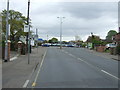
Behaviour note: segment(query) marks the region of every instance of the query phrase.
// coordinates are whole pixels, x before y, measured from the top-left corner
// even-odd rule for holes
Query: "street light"
[[[56,17],[60,19],[60,49],[62,49],[62,27],[63,19],[66,17]]]
[[[29,20],[30,22],[29,15],[30,4],[30,0],[28,0],[28,5],[27,18],[27,25],[29,26],[28,29],[27,41],[28,47],[28,65],[30,62],[30,29]]]
[[[5,49],[5,60],[7,63],[8,59],[8,33],[9,27],[8,20],[9,8],[9,0],[7,2],[7,8],[6,21],[6,36]]]

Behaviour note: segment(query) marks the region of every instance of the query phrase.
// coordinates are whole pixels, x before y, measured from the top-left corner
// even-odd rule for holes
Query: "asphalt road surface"
[[[117,88],[118,86],[118,79],[119,81],[118,74],[118,61],[113,60],[94,55],[94,54],[89,52],[88,50],[80,48],[63,48],[62,50],[56,47],[49,47],[47,50],[46,55],[45,55],[41,64],[33,78],[30,78],[35,82],[33,82],[29,85],[34,88]]]

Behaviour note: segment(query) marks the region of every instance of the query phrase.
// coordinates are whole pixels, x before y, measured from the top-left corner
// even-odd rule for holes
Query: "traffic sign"
[[[24,25],[24,32],[29,32],[29,25]]]

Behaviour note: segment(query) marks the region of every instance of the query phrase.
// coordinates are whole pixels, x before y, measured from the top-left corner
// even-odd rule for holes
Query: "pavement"
[[[41,61],[46,50],[47,49],[43,47],[39,47],[37,50],[37,48],[33,49],[31,54],[30,55],[30,62],[28,65],[28,55],[21,55],[14,59],[14,61],[8,62],[4,62],[2,65],[2,76],[3,74],[2,80],[3,78],[2,83],[2,87],[5,88],[21,88],[26,87],[28,82],[27,80],[31,77],[32,73],[34,73],[35,70]],[[16,53],[14,52],[11,57],[11,58],[15,57],[13,56],[16,55]]]
[[[28,84],[28,88],[117,88],[118,86],[118,61],[117,61],[110,59],[101,57],[89,52],[85,49],[81,48],[63,48],[62,50],[58,48],[54,47],[49,47],[47,50],[47,52],[44,57],[41,64],[40,63],[39,67],[35,73],[34,77],[31,77],[30,81],[32,81],[32,82]]]
[[[19,54],[15,51],[11,51],[10,54],[10,61],[16,60],[18,58]]]
[[[102,52],[98,52],[94,50],[90,50],[86,48],[83,48],[88,51],[89,51],[89,52],[94,54],[98,56],[100,56],[106,58],[115,60],[119,61],[120,59],[118,55],[111,55],[110,53]]]

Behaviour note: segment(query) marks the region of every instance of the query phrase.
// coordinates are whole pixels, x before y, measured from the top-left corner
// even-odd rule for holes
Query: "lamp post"
[[[30,62],[30,30],[29,19],[30,21],[29,16],[29,12],[30,4],[30,0],[28,0],[28,6],[27,19],[27,25],[29,26],[28,29],[27,41],[28,47],[28,65]]]
[[[63,19],[66,17],[56,17],[60,19],[60,49],[62,49],[62,27]]]
[[[7,2],[7,8],[6,21],[6,36],[5,49],[5,60],[7,63],[8,59],[8,33],[9,27],[8,20],[9,8],[9,0]]]

